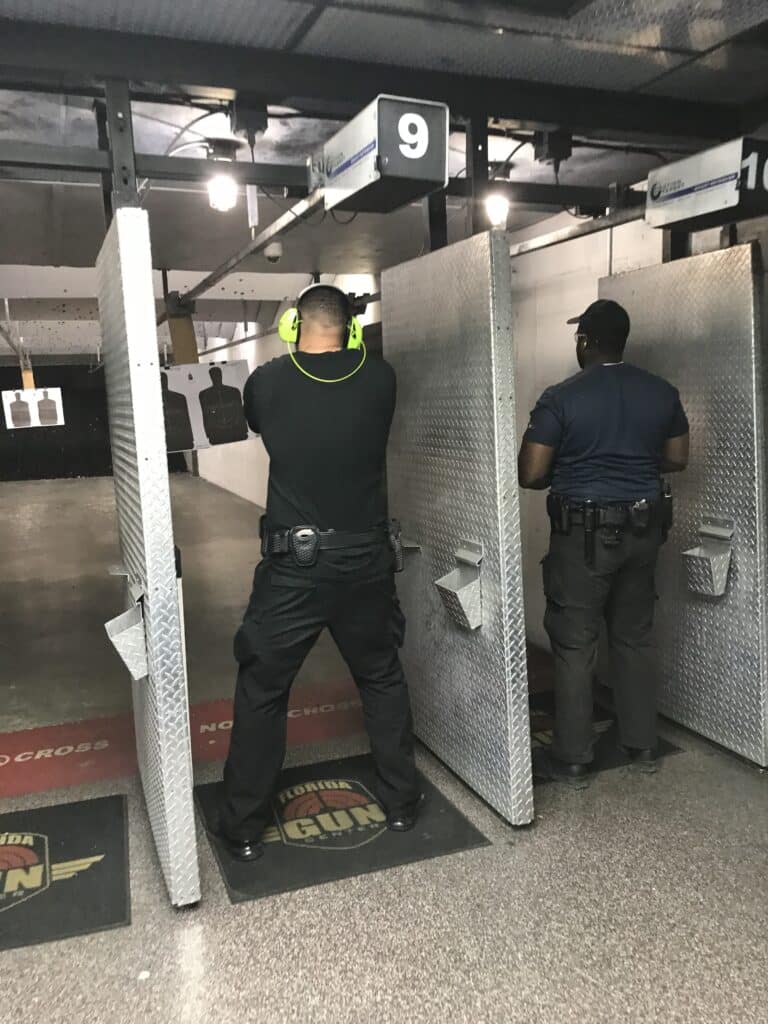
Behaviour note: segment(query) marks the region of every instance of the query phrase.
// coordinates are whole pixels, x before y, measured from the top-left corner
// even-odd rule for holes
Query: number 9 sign
[[[399,147],[401,153],[407,158],[417,160],[422,158],[427,152],[429,145],[429,128],[427,122],[421,114],[411,112],[401,115],[398,124],[398,130],[399,136],[402,141]]]
[[[448,146],[448,108],[443,104],[382,95],[378,100],[378,143],[379,165],[383,177],[400,178],[431,183],[433,188],[447,184]]]
[[[313,188],[323,188],[325,209],[341,206],[346,209],[370,212],[385,212],[396,209],[447,185],[449,112],[445,104],[381,94],[324,144],[322,150],[313,155],[310,165],[310,178]]]

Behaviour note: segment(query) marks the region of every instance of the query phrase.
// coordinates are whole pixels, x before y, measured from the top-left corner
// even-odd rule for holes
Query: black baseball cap
[[[596,338],[618,336],[628,337],[630,330],[630,319],[626,310],[618,303],[612,300],[596,300],[582,314],[567,321],[568,324],[578,324],[580,332]]]

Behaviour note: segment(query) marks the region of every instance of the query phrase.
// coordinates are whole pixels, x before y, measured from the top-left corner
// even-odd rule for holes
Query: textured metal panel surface
[[[689,591],[713,597],[722,596],[725,592],[731,558],[731,550],[713,552],[704,547],[698,547],[683,553],[687,576],[687,583]]]
[[[662,682],[660,706],[664,714],[760,764],[768,764],[766,729],[768,675],[766,671],[766,524],[763,430],[763,388],[757,283],[751,247],[743,246],[601,280],[600,296],[620,301],[632,316],[631,360],[670,379],[679,389],[691,424],[691,456],[688,471],[674,478],[676,524],[661,555],[657,586],[661,600],[657,626]],[[717,599],[689,592],[682,553],[698,544],[698,528],[706,516],[734,519],[733,554],[725,596]]]
[[[482,626],[482,583],[479,573],[467,580],[467,574],[461,569],[456,569],[434,582],[445,607],[454,623],[463,629],[471,631]]]
[[[409,624],[402,656],[411,688],[417,736],[511,823],[524,824],[533,819],[529,723],[516,458],[516,433],[508,245],[502,236],[485,233],[385,272],[382,278],[384,353],[398,374],[398,403],[389,449],[388,471],[390,510],[402,520],[404,536],[421,546],[421,552],[407,554],[405,572],[398,577],[398,590]],[[471,633],[455,626],[433,582],[456,567],[456,551],[468,540],[482,543],[483,626]]]
[[[194,904],[200,896],[192,790],[192,772],[187,687],[178,597],[156,334],[148,218],[142,209],[117,210],[97,263],[99,301],[120,543],[129,583],[142,589],[149,676],[132,685],[138,759],[152,831],[172,904]]]
[[[120,615],[105,623],[105,630],[113,646],[121,658],[133,679],[140,680],[148,675],[147,645],[141,604],[136,604]]]

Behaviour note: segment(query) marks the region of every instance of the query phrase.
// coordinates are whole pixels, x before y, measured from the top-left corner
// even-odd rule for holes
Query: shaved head
[[[349,319],[349,303],[345,295],[333,287],[319,286],[308,291],[304,296],[299,298],[298,307],[301,320],[309,326],[324,331],[337,330],[342,333]]]

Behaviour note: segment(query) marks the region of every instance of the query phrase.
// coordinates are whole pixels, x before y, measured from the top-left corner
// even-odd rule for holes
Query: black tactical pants
[[[592,760],[593,734],[592,725],[593,685],[602,620],[606,621],[612,664],[611,676],[621,744],[640,749],[653,748],[656,743],[656,707],[657,679],[652,640],[655,593],[654,573],[661,541],[660,529],[652,529],[639,538],[626,531],[617,547],[605,547],[596,533],[594,566],[586,565],[583,528],[575,525],[569,535],[552,534],[549,553],[543,563],[544,587],[547,600],[545,627],[551,642],[555,663],[555,692],[556,704],[553,754],[564,762],[586,764]]]
[[[409,695],[398,652],[404,638],[405,621],[398,603],[392,575],[364,582],[324,582],[285,576],[263,561],[256,569],[251,597],[242,625],[235,638],[235,655],[239,663],[230,749],[224,772],[224,790],[221,808],[221,828],[233,838],[257,839],[271,819],[271,803],[285,757],[288,697],[294,678],[322,630],[328,627],[358,686],[376,767],[379,799],[387,810],[405,809],[418,798]]]

